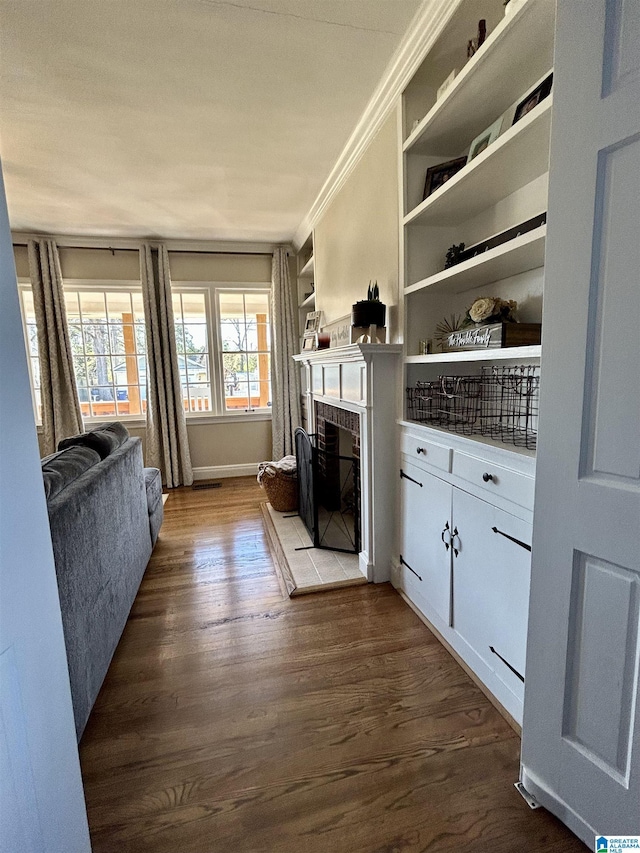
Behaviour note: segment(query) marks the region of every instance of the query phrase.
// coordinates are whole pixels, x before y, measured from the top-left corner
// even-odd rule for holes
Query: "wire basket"
[[[481,434],[503,442],[531,449],[535,449],[538,428],[539,366],[522,366],[514,367],[499,367],[483,368],[483,380],[480,422],[480,430]]]
[[[482,368],[480,375],[468,376],[439,376],[436,381],[417,381],[415,385],[406,389],[408,419],[413,421],[443,428],[464,435],[483,435],[505,443],[532,449],[536,447],[538,417],[539,365],[524,365],[513,367],[496,367]]]

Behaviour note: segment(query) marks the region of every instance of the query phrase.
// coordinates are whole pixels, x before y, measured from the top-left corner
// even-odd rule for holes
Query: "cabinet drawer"
[[[401,441],[401,452],[410,458],[415,462],[423,462],[446,472],[450,472],[451,468],[451,460],[452,450],[442,445],[414,436],[403,434]]]
[[[535,480],[529,476],[464,453],[456,451],[453,455],[453,465],[452,469],[454,474],[470,482],[487,493],[487,499],[491,495],[497,495],[528,509],[533,509]]]

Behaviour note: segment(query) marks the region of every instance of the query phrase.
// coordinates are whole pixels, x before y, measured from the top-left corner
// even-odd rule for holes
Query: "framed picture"
[[[475,138],[471,144],[468,157],[469,162],[475,158],[493,143],[499,136],[502,126],[503,118],[501,117],[489,127]]]
[[[553,73],[551,73],[538,86],[528,93],[522,101],[518,105],[515,111],[514,118],[512,124],[513,125],[534,108],[551,93],[553,78]]]
[[[320,326],[321,313],[320,311],[308,312],[306,318],[304,332],[304,336],[314,334],[318,331]]]
[[[302,351],[315,351],[317,343],[316,333],[310,335],[303,338]]]
[[[467,161],[467,157],[461,157],[456,159],[445,162],[429,168],[426,173],[425,185],[424,189],[423,200],[433,193],[464,167]]]

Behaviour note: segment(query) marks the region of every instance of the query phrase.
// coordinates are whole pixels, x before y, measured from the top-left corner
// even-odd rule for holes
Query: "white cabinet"
[[[465,451],[473,442],[455,437],[449,445],[429,440],[430,430],[404,427],[401,439],[401,525],[398,563],[392,580],[449,646],[460,656],[477,677],[517,722],[522,721],[529,595],[532,517],[529,498],[533,482],[533,459],[522,459],[520,455],[491,449],[472,455]],[[484,480],[483,474],[491,474],[495,479]]]
[[[459,489],[453,489],[453,517],[457,533],[453,542],[453,628],[507,687],[518,695],[523,696],[530,575],[531,525]]]
[[[416,601],[429,604],[448,626],[451,622],[451,565],[450,554],[451,530],[450,523],[452,486],[409,462],[404,462],[401,470],[402,534],[402,545],[400,560],[403,586]]]

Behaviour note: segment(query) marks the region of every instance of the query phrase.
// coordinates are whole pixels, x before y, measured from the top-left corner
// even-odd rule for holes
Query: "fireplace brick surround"
[[[339,429],[345,430],[350,433],[353,439],[351,454],[358,463],[354,469],[354,524],[355,540],[358,550],[361,540],[361,485],[359,469],[360,455],[360,414],[322,402],[315,402],[316,442],[318,449],[328,453],[339,454],[340,450],[339,439]]]
[[[360,545],[359,562],[363,575],[373,582],[389,581],[393,554],[397,551],[396,534],[396,493],[399,468],[397,455],[396,422],[401,384],[400,369],[401,346],[381,344],[354,344],[348,346],[297,355],[293,359],[303,367],[302,384],[309,420],[307,431],[316,434],[316,442],[328,450],[339,448],[339,428],[349,431],[353,437],[353,454],[360,459],[359,496]]]

